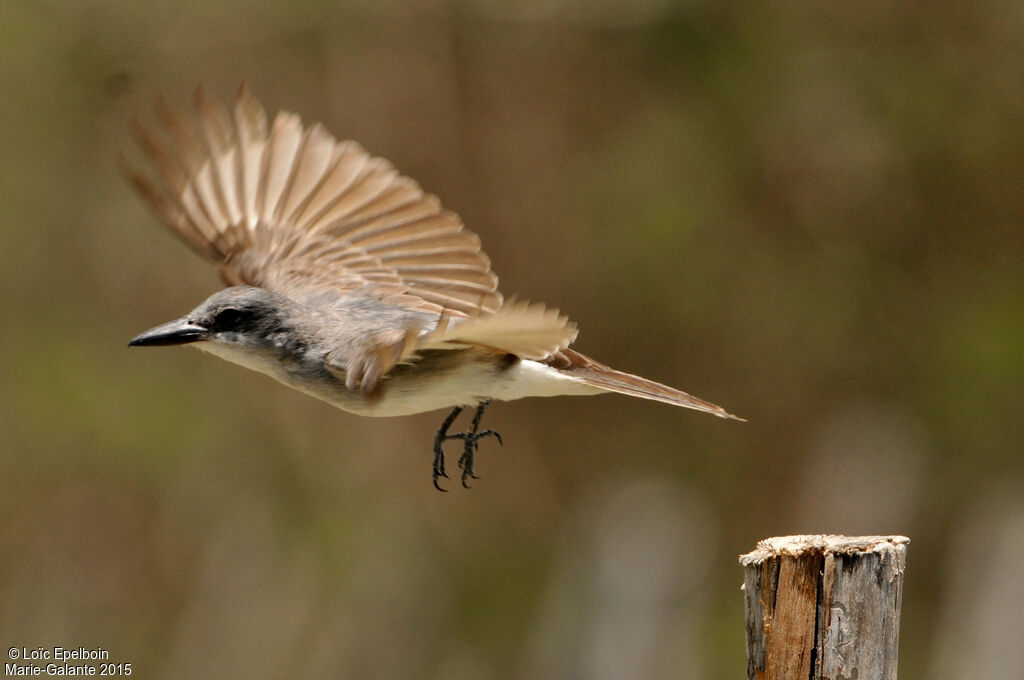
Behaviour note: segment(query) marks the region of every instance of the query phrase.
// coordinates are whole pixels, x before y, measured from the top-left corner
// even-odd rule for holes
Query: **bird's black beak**
[[[181,318],[161,325],[141,333],[129,342],[129,346],[164,346],[185,344],[203,340],[207,337],[208,333],[207,329],[191,322],[185,318]]]

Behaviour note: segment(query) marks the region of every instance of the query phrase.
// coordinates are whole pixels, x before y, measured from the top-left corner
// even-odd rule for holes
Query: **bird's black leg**
[[[453,422],[462,411],[464,407],[455,407],[452,411],[445,419],[435,435],[434,442],[433,479],[433,483],[436,489],[443,492],[447,490],[439,487],[439,477],[449,478],[445,471],[443,443],[446,439],[454,438],[458,438],[458,435],[449,435],[448,430]]]
[[[479,479],[473,468],[474,459],[479,440],[492,435],[498,440],[499,444],[503,444],[501,436],[497,431],[490,429],[479,431],[479,425],[485,410],[490,403],[490,399],[485,399],[480,404],[472,421],[470,431],[461,434],[465,442],[464,451],[459,460],[459,465],[462,470],[461,481],[464,488],[468,488],[467,478]]]
[[[479,425],[486,407],[490,404],[490,399],[486,399],[481,402],[471,423],[471,429],[466,432],[448,434],[447,430],[457,416],[463,409],[458,406],[445,420],[435,436],[434,485],[440,490],[438,483],[438,476],[447,477],[444,468],[443,442],[450,439],[462,439],[464,443],[463,453],[459,460],[459,465],[462,470],[461,481],[464,488],[469,488],[467,482],[469,478],[477,479],[473,466],[475,453],[480,439],[490,436],[496,437],[501,445],[503,442],[501,436],[497,431],[491,429],[480,431]]]

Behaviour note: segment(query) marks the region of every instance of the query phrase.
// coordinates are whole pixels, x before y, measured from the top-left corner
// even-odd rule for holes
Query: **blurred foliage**
[[[0,280],[4,293],[0,344],[0,638],[10,645],[101,646],[145,677],[585,678],[739,677],[745,668],[738,555],[763,537],[796,533],[903,533],[912,538],[904,601],[901,678],[1013,677],[1024,664],[1012,636],[1024,626],[1019,566],[1024,550],[1024,22],[1020,3],[732,3],[588,0],[391,2],[77,2],[0,3],[0,157]],[[535,400],[497,406],[487,416],[507,446],[485,445],[474,490],[437,494],[429,484],[429,441],[441,413],[386,421],[352,417],[223,362],[185,350],[127,351],[130,336],[189,309],[219,286],[213,271],[160,229],[115,172],[118,153],[132,151],[125,123],[162,94],[181,107],[198,81],[226,99],[244,79],[271,110],[286,107],[362,143],[438,194],[481,235],[507,293],[548,301],[581,322],[580,349],[615,366],[683,387],[750,419],[742,425],[625,398]]]

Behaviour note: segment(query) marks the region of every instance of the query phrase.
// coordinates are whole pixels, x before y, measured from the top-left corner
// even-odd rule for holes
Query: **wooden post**
[[[739,558],[746,571],[744,584],[746,621],[747,672],[749,680],[896,680],[898,638],[907,538],[902,536],[863,536],[857,537],[813,535],[772,538],[760,541],[754,551]]]

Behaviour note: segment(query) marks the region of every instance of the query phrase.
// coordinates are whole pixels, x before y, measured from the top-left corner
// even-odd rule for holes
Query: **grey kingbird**
[[[160,101],[156,110],[165,134],[154,135],[133,119],[132,134],[161,177],[156,183],[123,164],[128,179],[175,234],[214,264],[229,287],[213,294],[187,315],[144,332],[130,341],[130,346],[191,345],[274,378],[345,411],[368,416],[399,416],[453,407],[434,437],[433,482],[446,477],[443,444],[449,439],[462,439],[461,480],[475,478],[473,462],[480,438],[499,435],[478,425],[489,401],[616,392],[737,419],[721,407],[658,383],[613,369],[569,348],[577,334],[576,325],[556,310],[520,301],[504,301],[477,236],[465,228],[458,216],[383,159],[372,156],[354,141],[337,141],[320,123],[305,128],[297,115],[281,111],[270,126],[264,109],[243,83],[232,113],[197,89],[194,116],[180,115]],[[449,433],[450,426],[464,407],[478,407],[467,432]]]

